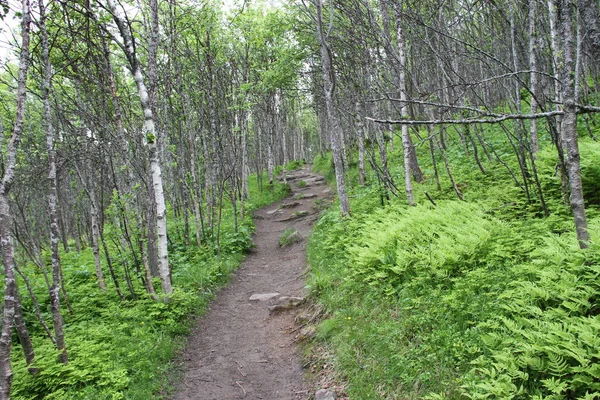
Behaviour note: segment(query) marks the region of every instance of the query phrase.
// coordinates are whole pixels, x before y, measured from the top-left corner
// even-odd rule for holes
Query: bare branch
[[[527,115],[521,114],[509,114],[499,115],[494,118],[477,118],[437,120],[385,120],[368,117],[366,119],[377,123],[403,125],[453,125],[476,124],[490,124],[497,123],[508,120],[528,120],[552,117],[555,116],[564,115],[564,111],[552,111],[548,112]]]
[[[576,104],[576,106],[579,110],[578,113],[591,113],[600,112],[600,107],[595,106],[585,105]]]

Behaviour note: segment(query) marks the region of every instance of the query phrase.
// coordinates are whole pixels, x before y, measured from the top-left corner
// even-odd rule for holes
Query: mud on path
[[[237,399],[302,400],[312,396],[304,380],[304,374],[296,345],[297,327],[294,322],[295,314],[293,310],[286,310],[291,297],[304,298],[304,275],[306,271],[306,240],[319,212],[318,202],[330,197],[330,191],[322,178],[312,173],[306,167],[286,175],[293,194],[286,199],[255,212],[256,232],[254,238],[255,247],[232,278],[231,284],[220,293],[193,330],[183,355],[184,377],[173,400],[224,400]],[[279,246],[279,239],[288,228],[294,228],[301,236],[301,240],[288,246]]]

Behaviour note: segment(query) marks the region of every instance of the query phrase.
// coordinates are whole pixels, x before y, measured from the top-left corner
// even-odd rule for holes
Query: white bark
[[[530,88],[531,92],[530,111],[531,115],[537,113],[538,107],[537,99],[538,91],[538,79],[536,69],[537,71],[537,59],[536,55],[537,45],[536,17],[537,5],[537,0],[529,0],[529,12],[528,16],[529,26],[529,66],[532,72],[530,74]],[[537,120],[533,119],[530,123],[530,137],[532,145],[532,151],[535,155],[539,150],[539,147],[537,129]]]
[[[406,64],[406,58],[404,42],[404,37],[402,29],[402,22],[399,17],[397,20],[397,35],[399,63],[399,79],[400,99],[402,102],[401,115],[401,119],[404,119],[408,117],[406,80],[405,72]],[[411,175],[411,153],[414,147],[411,141],[408,125],[402,125],[401,129],[402,133],[402,140],[404,159],[405,191],[407,196],[407,201],[410,206],[415,205]]]
[[[274,107],[272,110],[271,106],[267,105],[268,113],[268,120],[266,130],[268,136],[267,141],[267,172],[269,184],[272,184],[274,180],[274,135],[276,119],[275,114]]]
[[[17,290],[15,275],[15,269],[14,248],[11,237],[11,229],[12,219],[9,204],[9,193],[14,180],[17,152],[22,133],[25,109],[27,75],[29,67],[29,53],[31,17],[29,0],[22,0],[22,9],[21,36],[22,40],[16,96],[16,112],[13,133],[6,150],[6,157],[4,165],[4,173],[0,187],[0,245],[2,249],[2,260],[4,268],[5,280],[3,317],[0,338],[0,400],[9,400],[12,380],[11,351],[11,337],[15,313]]]
[[[342,155],[342,147],[340,142],[342,135],[339,118],[333,102],[333,96],[335,88],[334,83],[335,75],[332,64],[331,56],[323,26],[322,15],[322,0],[314,0],[317,10],[317,31],[321,54],[324,86],[324,93],[328,123],[331,135],[331,146],[333,155],[338,197],[340,202],[340,206],[342,217],[350,213],[350,207],[345,184]]]
[[[248,124],[248,116],[245,111],[242,116],[241,127],[242,135],[241,139],[242,155],[242,166],[241,164],[242,172],[241,193],[242,199],[250,199],[248,179],[250,170],[248,160],[248,148],[247,144]]]
[[[168,295],[173,292],[168,260],[167,237],[167,220],[165,200],[163,191],[162,174],[157,143],[158,136],[155,128],[154,117],[149,97],[135,49],[132,36],[125,21],[116,8],[114,0],[107,0],[108,7],[118,27],[123,40],[124,50],[128,59],[133,77],[135,81],[144,115],[144,122],[142,130],[149,151],[151,176],[157,215],[157,244],[159,273],[163,294]]]
[[[362,108],[359,100],[356,100],[355,105],[354,121],[357,133],[358,145],[359,171],[359,182],[361,186],[365,186],[365,157],[364,134],[364,126],[362,112]]]
[[[92,240],[92,247],[94,256],[95,264],[95,269],[98,286],[104,291],[106,290],[106,285],[102,270],[99,246],[99,237],[98,214],[95,201],[91,200],[91,218]]]
[[[560,49],[559,36],[556,27],[557,22],[556,17],[556,10],[555,0],[547,0],[548,11],[549,15],[549,23],[552,55],[554,79],[553,78],[554,86],[554,102],[557,108],[562,101],[562,93],[560,75],[560,57],[559,59]],[[556,118],[557,122],[557,129],[560,129],[562,115]]]
[[[63,321],[60,309],[60,290],[61,286],[60,277],[62,267],[59,250],[59,233],[57,213],[57,174],[55,144],[55,136],[52,121],[52,115],[50,105],[50,96],[51,80],[52,74],[49,53],[48,37],[45,23],[46,19],[44,0],[39,0],[38,3],[40,14],[40,22],[39,24],[41,33],[42,55],[44,66],[44,77],[42,87],[42,99],[44,107],[44,119],[43,123],[46,133],[46,140],[49,168],[48,178],[50,185],[50,189],[48,195],[48,208],[50,220],[50,229],[52,264],[52,285],[50,291],[50,299],[54,330],[55,342],[57,348],[60,353],[58,358],[61,362],[66,364],[68,361],[63,328]]]
[[[580,164],[580,156],[578,147],[576,106],[575,97],[575,84],[574,80],[575,70],[575,39],[573,30],[573,19],[575,7],[573,0],[561,0],[560,5],[560,32],[563,44],[562,49],[561,70],[563,106],[564,114],[561,126],[561,135],[565,148],[566,166],[569,182],[571,208],[574,219],[577,236],[581,249],[587,247],[590,238],[587,226],[587,221],[584,203]]]

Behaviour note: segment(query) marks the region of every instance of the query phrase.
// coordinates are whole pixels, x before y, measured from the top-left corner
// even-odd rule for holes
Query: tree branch
[[[564,115],[564,111],[553,111],[528,115],[520,114],[506,114],[502,115],[498,114],[491,114],[491,116],[498,115],[493,118],[476,118],[454,119],[424,120],[385,120],[368,117],[366,119],[373,122],[386,124],[407,125],[445,125],[484,124],[490,124],[497,123],[508,120],[529,120]]]

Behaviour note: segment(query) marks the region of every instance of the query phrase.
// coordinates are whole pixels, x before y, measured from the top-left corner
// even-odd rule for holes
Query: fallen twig
[[[243,391],[243,397],[247,396],[246,395],[246,391],[242,385],[241,385],[239,381],[236,381],[236,383]]]

